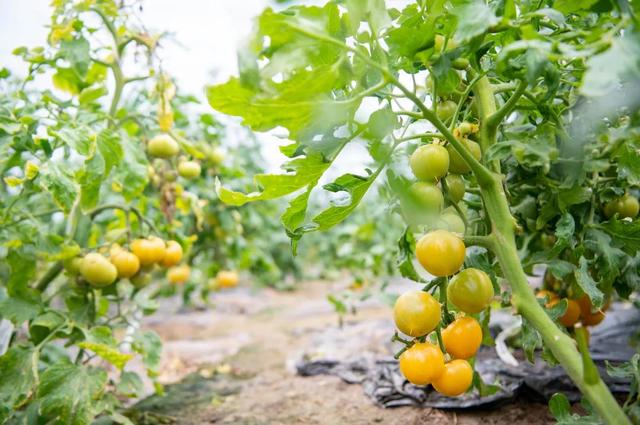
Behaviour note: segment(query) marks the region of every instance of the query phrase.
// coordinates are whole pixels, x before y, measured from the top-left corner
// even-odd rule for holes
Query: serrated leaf
[[[636,220],[637,221],[618,220],[614,218],[607,222],[601,223],[595,226],[609,234],[613,239],[615,244],[621,247],[625,252],[634,253],[640,250],[640,221]]]
[[[126,354],[108,345],[102,343],[84,341],[78,344],[78,347],[93,351],[97,355],[120,370],[122,370],[128,361],[133,358],[133,354]]]
[[[604,302],[604,294],[598,289],[597,284],[593,279],[589,271],[590,266],[588,261],[585,257],[580,257],[579,264],[574,273],[575,278],[577,283],[590,299],[592,304],[596,309],[600,309]]]
[[[25,346],[13,345],[5,354],[0,357],[0,423],[4,420],[2,412],[2,407],[6,406],[11,411],[19,404],[25,400],[30,394],[36,381],[36,376],[38,364],[38,353],[33,346]]]
[[[50,162],[41,168],[41,172],[39,181],[44,190],[50,193],[55,202],[65,213],[69,212],[78,194],[77,186],[72,177],[67,170],[63,170],[59,165],[54,162]]]
[[[100,413],[100,404],[96,402],[101,398],[107,382],[107,375],[104,370],[86,366],[81,366],[66,362],[60,362],[50,366],[40,375],[40,383],[37,393],[37,398],[43,416],[57,423],[62,423],[72,425],[85,425],[91,422],[96,415]]]
[[[624,37],[614,38],[611,43],[611,47],[602,53],[590,57],[587,63],[587,70],[584,75],[581,91],[584,95],[591,97],[604,96],[619,89],[621,84],[627,81],[637,81],[638,75],[640,75],[640,35],[631,31],[624,33]]]
[[[482,1],[478,0],[469,0],[453,9],[452,14],[456,16],[458,20],[454,39],[458,42],[462,42],[467,41],[474,37],[482,34],[499,22],[492,9]]]
[[[402,276],[417,282],[422,282],[422,280],[414,268],[412,260],[414,256],[413,251],[414,251],[415,241],[413,234],[408,227],[407,227],[398,241],[398,249],[397,266],[398,270]]]
[[[155,373],[157,372],[160,364],[162,346],[162,342],[159,336],[154,331],[146,331],[142,332],[139,332],[135,334],[132,346],[133,350],[142,355],[143,361],[146,367],[151,371]]]

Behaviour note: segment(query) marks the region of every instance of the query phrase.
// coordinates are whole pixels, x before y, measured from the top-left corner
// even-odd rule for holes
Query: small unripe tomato
[[[438,301],[432,296],[424,291],[416,290],[412,290],[404,293],[398,297],[394,305],[393,313],[396,326],[401,332],[409,336],[418,337],[426,335],[434,330],[440,321],[441,311],[441,307]]]
[[[605,317],[605,313],[601,310],[595,311],[597,312],[592,312],[592,308],[593,306],[588,296],[585,294],[577,300],[580,310],[580,320],[584,326],[594,326],[598,324],[603,321]]]
[[[578,322],[581,312],[580,306],[577,301],[571,299],[567,299],[567,308],[564,314],[560,317],[558,319],[561,324],[566,327],[570,327],[575,325]],[[560,299],[555,299],[550,301],[547,305],[547,307],[551,307],[555,305],[561,301]]]
[[[471,169],[463,158],[450,143],[446,148],[448,150],[450,159],[449,170],[452,173],[461,174],[465,174],[471,171]],[[471,140],[462,138],[461,141],[463,145],[467,148],[475,159],[480,160],[482,155],[481,149],[479,144]]]
[[[99,253],[88,253],[82,260],[80,267],[80,273],[87,282],[94,287],[99,288],[105,287],[113,283],[117,278],[118,273],[116,268],[109,260]]]
[[[166,243],[165,253],[161,263],[162,266],[166,267],[170,267],[178,264],[181,260],[183,256],[183,250],[181,245],[177,241],[171,240]]]
[[[66,271],[71,275],[76,275],[79,273],[81,264],[82,264],[82,258],[77,257],[74,257],[66,259],[63,262],[63,266]]]
[[[444,45],[445,41],[445,37],[443,35],[439,34],[435,34],[434,41],[434,48],[435,52],[441,52],[444,46],[446,51],[447,50],[453,49],[457,47],[457,43],[451,38],[447,38],[447,42],[445,47]]]
[[[465,191],[465,183],[461,176],[457,174],[449,174],[445,179],[446,185],[448,190],[448,194],[452,201],[455,203],[459,202],[464,197]]]
[[[421,265],[430,273],[435,276],[450,276],[457,272],[463,265],[465,256],[465,246],[463,241],[457,236],[449,231],[441,230],[436,230],[426,234],[420,239],[416,245],[416,256]]]
[[[474,356],[478,350],[482,342],[483,333],[480,325],[477,320],[469,316],[465,316],[457,319],[446,327],[442,332],[442,338],[446,350],[452,357],[460,359],[468,359]]]
[[[445,365],[444,362],[444,356],[441,351],[436,345],[429,343],[416,343],[400,355],[399,362],[399,367],[401,372],[409,382],[415,385],[427,385],[435,380],[443,373]]]
[[[225,158],[225,155],[221,148],[217,147],[215,147],[208,153],[207,157],[210,162],[215,165],[221,165]]]
[[[154,157],[165,158],[169,158],[175,156],[179,151],[179,146],[177,142],[170,135],[166,134],[158,134],[149,140],[147,148],[149,154]]]
[[[458,131],[460,135],[465,136],[472,133],[476,131],[477,127],[477,126],[469,122],[465,121],[458,126]]]
[[[234,287],[238,285],[239,279],[237,272],[233,271],[226,270],[222,270],[217,273],[216,278],[216,282],[218,287],[223,288]]]
[[[473,378],[473,369],[467,361],[462,359],[455,359],[445,364],[443,372],[440,376],[433,380],[432,385],[439,393],[450,397],[454,397],[465,393],[471,386]]]
[[[451,100],[449,100],[442,102],[438,103],[437,108],[436,114],[440,120],[444,122],[448,121],[452,117],[455,112],[457,108],[457,104]]]
[[[468,314],[473,314],[478,313],[489,305],[494,295],[494,291],[492,283],[489,276],[483,271],[475,268],[467,268],[452,278],[447,288],[448,299],[459,309]]]
[[[138,289],[146,286],[151,282],[152,278],[151,273],[140,272],[130,278],[130,282]]]
[[[443,215],[440,218],[444,230],[447,230],[453,233],[462,235],[466,232],[466,227],[461,217],[457,213],[449,212],[441,214]]]
[[[141,266],[149,266],[160,262],[164,259],[165,251],[165,245],[161,238],[154,237],[150,237],[146,239],[136,239],[131,244],[131,251],[139,258]]]
[[[118,277],[123,278],[129,278],[135,275],[139,271],[140,267],[140,262],[138,257],[134,254],[121,248],[117,248],[111,251],[110,258],[111,263],[115,266],[118,272]]]
[[[440,189],[434,184],[426,182],[416,182],[411,185],[410,190],[413,199],[417,205],[425,210],[425,212],[437,213],[441,210],[444,204],[444,198]]]
[[[201,167],[199,163],[195,161],[181,161],[178,166],[178,174],[182,177],[189,180],[194,179],[200,176],[201,172]]]
[[[439,145],[433,144],[422,145],[413,152],[410,158],[410,166],[414,175],[420,180],[435,182],[447,174],[449,167],[449,154],[444,146]]]
[[[189,279],[191,268],[187,265],[181,265],[170,268],[167,272],[167,278],[170,283],[175,284],[180,284],[185,282]]]
[[[619,211],[620,216],[624,218],[633,218],[637,217],[640,210],[640,204],[637,198],[629,194],[625,194],[620,200]]]

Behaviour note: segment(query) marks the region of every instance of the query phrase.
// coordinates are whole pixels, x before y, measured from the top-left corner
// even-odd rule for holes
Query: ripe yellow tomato
[[[98,253],[88,253],[82,260],[79,271],[83,278],[91,285],[98,288],[106,287],[114,282],[117,278],[118,272],[115,266],[104,256]]]
[[[163,261],[165,254],[165,242],[161,239],[153,236],[146,239],[136,239],[131,244],[131,250],[139,258],[141,266],[148,266]]]
[[[118,277],[123,278],[129,278],[133,276],[137,273],[140,268],[140,262],[138,257],[132,253],[121,248],[116,248],[111,251],[110,258],[111,263],[115,266],[118,272]]]
[[[478,313],[488,306],[494,295],[494,291],[492,283],[488,275],[481,270],[473,268],[468,268],[455,275],[447,287],[447,293],[449,301],[462,311],[469,314]]]
[[[431,143],[418,147],[412,154],[410,158],[410,166],[417,179],[434,183],[447,174],[449,167],[449,154],[444,146]]]
[[[239,278],[237,272],[233,271],[226,270],[222,270],[217,273],[216,278],[217,286],[221,288],[236,287],[239,281]]]
[[[163,158],[169,158],[175,156],[179,151],[179,146],[177,142],[170,135],[166,134],[158,134],[149,140],[147,148],[149,154],[154,157]]]
[[[445,364],[442,374],[432,382],[434,388],[440,393],[450,397],[454,397],[465,393],[471,386],[473,378],[473,369],[467,361],[462,359],[455,359]]]
[[[167,274],[167,278],[170,283],[175,284],[180,284],[185,282],[189,279],[191,268],[187,265],[176,266],[168,269]]]
[[[580,320],[584,326],[594,326],[598,324],[603,321],[605,317],[604,308],[593,313],[592,310],[593,306],[588,296],[585,294],[577,300],[580,310]]]
[[[416,343],[399,356],[399,367],[401,372],[408,381],[416,385],[427,385],[435,380],[443,373],[445,365],[444,362],[444,356],[438,346],[430,343]]]
[[[177,241],[171,240],[166,242],[166,246],[165,253],[161,263],[165,267],[170,267],[178,264],[181,260],[183,256],[183,250],[181,245]]]
[[[429,294],[423,291],[415,290],[404,292],[396,301],[394,307],[394,320],[397,327],[404,334],[414,337],[419,337],[427,334],[433,331],[439,323],[441,315],[441,307],[438,301]]]
[[[442,332],[442,338],[446,350],[452,357],[460,359],[469,359],[475,355],[481,345],[483,336],[481,327],[477,320],[469,316],[465,316],[457,319],[446,327]]]
[[[426,234],[420,239],[416,245],[416,256],[421,265],[430,273],[435,276],[450,276],[457,272],[463,265],[465,256],[465,245],[461,238],[448,231],[442,230],[436,230]]]

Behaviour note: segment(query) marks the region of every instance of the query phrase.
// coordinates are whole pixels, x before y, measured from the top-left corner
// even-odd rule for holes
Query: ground
[[[390,307],[375,299],[368,300],[355,315],[348,316],[341,328],[336,314],[325,296],[340,287],[341,283],[310,282],[289,293],[243,287],[215,294],[212,298],[213,308],[200,311],[180,309],[172,313],[157,313],[146,320],[144,326],[156,330],[165,341],[161,381],[168,384],[166,397],[152,397],[136,405],[135,420],[141,423],[216,424],[244,424],[248,425],[277,424],[423,424],[538,424],[553,423],[545,405],[521,400],[489,411],[444,411],[427,408],[406,407],[387,409],[377,406],[364,393],[361,385],[350,385],[333,376],[302,377],[295,374],[295,362],[303,356],[340,358],[364,353],[368,355],[388,355],[392,348],[388,342],[391,328]],[[169,304],[162,311],[172,310]]]

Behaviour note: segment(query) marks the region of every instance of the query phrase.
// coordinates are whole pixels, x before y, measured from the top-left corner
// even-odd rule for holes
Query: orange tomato
[[[400,355],[399,364],[400,370],[407,380],[416,385],[427,385],[442,374],[444,370],[444,357],[441,351],[436,345],[429,343],[416,343]]]
[[[183,256],[183,250],[181,245],[177,242],[173,240],[169,240],[166,244],[165,254],[161,262],[162,266],[167,267],[171,267],[177,265],[181,260]]]
[[[455,359],[445,364],[444,367],[443,373],[432,382],[434,388],[440,393],[447,396],[452,397],[460,395],[466,392],[472,384],[473,376],[473,370],[469,363],[465,360],[459,359]]]
[[[468,359],[474,356],[478,350],[482,342],[483,333],[480,325],[477,320],[469,316],[465,316],[457,319],[446,327],[442,332],[442,338],[446,350],[452,357],[460,359]]]
[[[416,245],[416,256],[421,265],[430,273],[435,276],[450,276],[457,272],[463,265],[465,256],[465,245],[461,238],[450,232],[445,230],[436,230],[428,233],[421,238]]]

